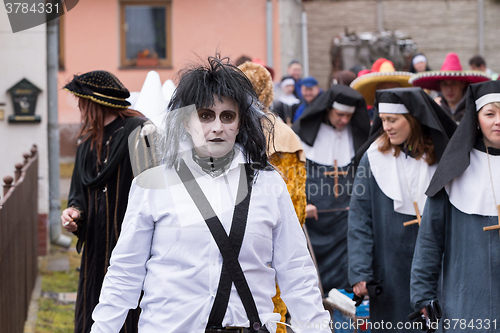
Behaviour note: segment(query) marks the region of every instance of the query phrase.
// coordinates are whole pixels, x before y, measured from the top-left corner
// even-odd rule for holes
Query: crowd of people
[[[181,71],[162,126],[155,128],[141,113],[129,108],[129,92],[113,74],[99,70],[74,77],[64,88],[78,98],[83,123],[67,209],[61,215],[63,227],[78,237],[77,251],[83,251],[74,332],[286,332],[286,314],[291,315],[291,328],[309,332],[331,332],[331,315],[323,308],[323,300],[331,289],[352,290],[357,299],[369,298],[372,332],[390,332],[401,324],[408,331],[435,330],[440,317],[440,328],[453,331],[451,319],[463,319],[482,331],[500,332],[500,302],[500,238],[494,230],[500,230],[500,142],[500,83],[480,55],[470,59],[471,70],[463,70],[457,53],[447,54],[439,71],[432,71],[424,54],[416,54],[408,71],[396,71],[392,62],[381,57],[368,69],[343,70],[334,74],[332,84],[323,88],[313,76],[302,78],[302,63],[293,60],[281,82],[273,84],[273,71],[255,59],[243,57],[234,62],[218,55]],[[409,314],[420,324],[409,327]]]

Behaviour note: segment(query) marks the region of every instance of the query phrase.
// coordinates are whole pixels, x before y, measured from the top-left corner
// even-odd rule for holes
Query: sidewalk
[[[55,282],[59,280],[55,277],[52,283],[48,280],[52,280],[50,276],[46,276],[47,281],[43,281],[43,274],[48,275],[52,274],[64,277],[68,274],[78,275],[78,272],[74,272],[70,265],[70,256],[76,252],[74,244],[67,250],[52,245],[48,255],[42,257],[38,257],[38,267],[39,271],[35,286],[32,295],[24,330],[25,333],[35,333],[37,321],[39,318],[40,304],[47,300],[52,300],[57,305],[71,305],[73,310],[76,299],[76,292],[58,292],[58,290],[63,290],[69,287],[63,284],[59,285]],[[60,198],[65,201],[67,199],[71,180],[68,173],[73,170],[66,165],[61,167],[60,190]],[[42,285],[52,290],[42,291]]]

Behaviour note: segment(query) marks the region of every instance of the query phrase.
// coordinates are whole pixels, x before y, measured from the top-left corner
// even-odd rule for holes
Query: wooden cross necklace
[[[340,176],[344,176],[348,175],[349,171],[339,171],[338,168],[337,159],[335,159],[334,162],[334,171],[324,172],[325,177],[326,176],[334,176],[334,192],[335,198],[339,198],[338,189],[338,177]],[[342,133],[340,136],[335,132],[335,133],[339,138],[336,145],[338,147],[341,140]],[[338,149],[336,150],[338,153]]]
[[[498,230],[500,235],[500,205],[497,204],[497,200],[496,199],[494,186],[491,168],[489,154],[488,148],[486,145],[486,150],[488,162],[489,171],[491,186],[492,186],[492,190],[494,202],[496,206],[497,210],[498,225],[489,226],[487,227],[483,227],[483,231]]]

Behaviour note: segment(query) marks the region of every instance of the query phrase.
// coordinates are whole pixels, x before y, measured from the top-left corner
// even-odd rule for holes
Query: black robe
[[[351,200],[348,220],[349,228],[347,236],[348,242],[349,274],[349,280],[352,285],[362,281],[380,281],[380,285],[383,289],[383,293],[376,298],[370,298],[370,322],[380,324],[384,321],[386,329],[374,329],[380,326],[374,326],[371,332],[395,332],[398,324],[402,323],[410,326],[408,315],[413,312],[410,302],[410,276],[411,266],[419,225],[403,226],[404,222],[414,220],[416,216],[402,214],[394,211],[394,202],[382,192],[373,176],[367,153],[365,153],[362,158],[358,167]],[[415,330],[398,330],[408,332],[422,332],[416,328]],[[393,329],[388,327],[389,322]]]
[[[438,299],[443,309],[443,316],[439,325],[445,332],[500,332],[500,239],[498,230],[492,231],[483,231],[483,227],[499,224],[496,216],[486,216],[466,214],[453,206],[450,202],[447,192],[443,189],[433,197],[428,198],[424,212],[416,246],[411,275],[411,300],[415,310],[419,310],[431,300]],[[441,289],[438,296],[438,285]]]
[[[306,219],[307,229],[317,263],[321,283],[325,297],[332,288],[343,289],[349,287],[347,275],[348,266],[347,253],[347,224],[348,208],[354,180],[355,170],[353,163],[338,168],[339,172],[345,171],[348,175],[338,176],[338,198],[335,198],[335,176],[325,176],[324,172],[333,172],[335,167],[319,164],[308,159],[306,166],[307,174],[306,183],[307,203],[316,206],[318,213],[318,220],[311,218]]]
[[[317,163],[311,160],[311,155],[308,156],[308,149],[305,149],[307,161],[306,167],[307,171],[306,190],[308,204],[313,204],[318,209],[318,221],[312,218],[306,219],[306,225],[316,259],[323,291],[327,295],[332,288],[343,289],[349,287],[347,276],[347,219],[349,202],[355,173],[356,164],[352,156],[342,161],[338,171],[348,173],[338,177],[338,199],[334,195],[335,177],[331,176],[325,176],[324,172],[333,172],[335,167]],[[354,154],[368,138],[370,123],[363,96],[351,88],[341,85],[336,85],[318,96],[304,112],[302,116],[294,123],[293,128],[305,145],[313,147],[316,143],[322,127],[326,123],[328,128],[334,128],[326,118],[334,102],[349,106],[354,107],[354,112],[349,122],[349,128],[343,129],[351,131],[352,142],[342,144],[352,144]],[[331,149],[339,149],[334,142],[331,142]],[[325,158],[324,163],[332,162]]]
[[[81,251],[83,247],[80,271],[80,275],[75,313],[75,333],[84,333],[89,332],[93,323],[91,316],[94,308],[98,303],[102,284],[109,265],[109,259],[118,239],[121,229],[121,225],[126,211],[130,186],[134,177],[131,165],[128,143],[128,136],[134,129],[143,124],[146,120],[136,117],[123,118],[118,117],[104,128],[101,157],[101,164],[98,164],[96,147],[91,150],[89,141],[85,141],[78,147],[68,201],[68,207],[75,207],[81,211],[81,219],[77,221],[78,227],[76,234],[78,238],[77,250]],[[140,310],[138,308],[129,312],[127,319],[121,331],[126,333],[137,332],[137,327]]]

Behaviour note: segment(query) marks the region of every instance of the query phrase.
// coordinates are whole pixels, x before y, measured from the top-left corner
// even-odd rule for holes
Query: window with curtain
[[[171,66],[171,48],[170,21],[171,1],[140,1],[120,0],[121,28],[121,67],[167,67]]]

